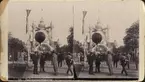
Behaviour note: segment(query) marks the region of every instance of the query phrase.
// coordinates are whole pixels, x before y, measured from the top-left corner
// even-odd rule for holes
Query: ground
[[[127,68],[128,76],[124,75],[126,74],[121,74],[122,66],[121,68],[121,64],[120,66],[119,63],[117,68],[113,67],[113,70],[114,74],[110,76],[109,73],[108,67],[107,66],[105,62],[102,62],[101,65],[101,69],[100,67],[101,73],[95,73],[95,75],[89,75],[88,73],[88,69],[89,67],[87,63],[85,65],[84,71],[81,71],[82,67],[79,63],[75,63],[75,65],[74,65],[76,69],[75,70],[78,77],[79,78],[138,78],[138,70],[136,70],[135,65],[136,64],[132,63],[130,65],[130,69]],[[23,70],[18,72],[14,70],[17,68],[14,69],[11,65],[13,64],[9,64],[9,78],[73,78],[73,76],[69,75],[66,74],[67,67],[63,62],[63,66],[58,70],[59,74],[57,76],[53,75],[54,72],[53,67],[49,61],[47,61],[45,65],[45,71],[47,72],[40,72],[39,75],[37,75],[33,74],[33,65],[31,62],[29,65],[30,67],[25,69],[24,67],[20,68],[17,69],[19,69]],[[95,66],[94,67],[95,69]]]
[[[47,72],[41,72],[37,75],[33,74],[33,66],[32,62],[30,63],[29,64],[29,68],[27,68],[23,71],[19,72],[21,71],[18,72],[11,68],[12,67],[9,63],[9,78],[73,78],[73,75],[68,75],[66,74],[67,68],[67,67],[63,62],[63,66],[61,67],[59,67],[58,72],[59,72],[57,76],[53,74],[54,72],[53,67],[50,62],[51,61],[47,61],[45,65],[45,71]],[[24,67],[23,68],[19,68],[19,69],[23,69]]]
[[[138,70],[136,70],[135,65],[136,64],[132,63],[130,65],[130,69],[126,68],[128,73],[128,76],[124,75],[126,74],[121,74],[122,66],[121,68],[121,64],[120,66],[118,62],[118,67],[117,68],[113,67],[113,70],[114,74],[113,75],[109,75],[109,71],[107,66],[105,62],[102,62],[100,70],[101,70],[101,73],[95,73],[95,75],[89,75],[88,73],[89,67],[87,63],[85,65],[84,71],[79,72],[78,74],[78,78],[138,78]],[[95,65],[94,67],[94,72],[95,70]]]

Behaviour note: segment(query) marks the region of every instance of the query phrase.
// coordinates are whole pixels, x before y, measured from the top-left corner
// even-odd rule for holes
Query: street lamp
[[[84,20],[87,13],[87,11],[83,11],[83,15],[82,24],[82,34],[84,34],[84,23],[85,21]]]
[[[29,18],[28,20],[31,10],[30,9],[26,9],[26,35],[28,32],[29,20]],[[28,65],[30,61],[30,52],[31,46],[27,45],[28,53]],[[29,37],[28,35],[29,39],[28,37],[28,43],[30,40],[30,35],[28,33]]]

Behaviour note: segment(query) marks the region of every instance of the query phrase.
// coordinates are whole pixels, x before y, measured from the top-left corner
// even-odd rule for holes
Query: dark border
[[[90,80],[94,81],[101,80],[138,80],[138,78],[10,78],[7,80]]]

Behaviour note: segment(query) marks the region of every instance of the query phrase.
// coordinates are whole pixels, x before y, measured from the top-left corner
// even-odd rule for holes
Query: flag
[[[26,12],[26,34],[28,31],[28,18],[31,11],[32,10],[27,9]]]

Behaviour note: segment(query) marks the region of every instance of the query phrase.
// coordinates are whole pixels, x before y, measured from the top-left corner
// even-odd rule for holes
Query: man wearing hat
[[[41,71],[45,72],[44,68],[45,64],[46,56],[45,57],[46,53],[42,53],[40,57],[40,71]]]
[[[99,51],[96,55],[95,53],[96,58],[95,59],[96,71],[95,69],[96,74],[98,72],[100,72],[100,68],[101,60],[101,53]]]
[[[32,60],[34,65],[33,74],[38,74],[38,58],[39,60],[38,52],[36,51],[32,52],[31,53]]]
[[[120,61],[121,63],[122,69],[121,73],[122,75],[124,71],[127,76],[128,74],[125,67],[126,67],[126,66],[128,62],[127,58],[126,57],[124,53],[121,57]]]
[[[89,74],[94,74],[93,71],[93,66],[94,58],[94,54],[91,52],[88,53],[88,58],[89,70]]]
[[[67,57],[66,58],[66,63],[68,67],[67,71],[67,75],[70,71],[72,76],[73,75],[73,71],[72,71],[71,67],[73,64],[73,59],[71,53],[68,53]]]

